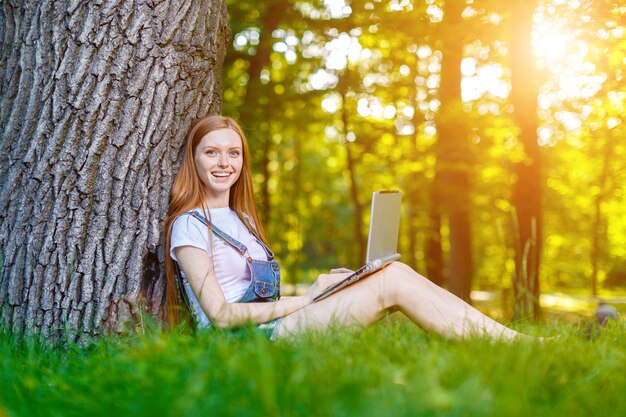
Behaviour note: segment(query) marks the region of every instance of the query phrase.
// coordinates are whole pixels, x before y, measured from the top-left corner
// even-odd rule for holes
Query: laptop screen
[[[373,193],[371,208],[371,212],[366,261],[368,263],[373,260],[389,256],[397,252],[401,206],[402,192],[398,190],[386,190],[384,191],[377,191]]]

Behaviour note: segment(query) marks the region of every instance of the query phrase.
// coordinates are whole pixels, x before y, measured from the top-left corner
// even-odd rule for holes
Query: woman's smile
[[[228,178],[233,173],[229,172],[214,172],[211,174],[221,180],[224,180]]]

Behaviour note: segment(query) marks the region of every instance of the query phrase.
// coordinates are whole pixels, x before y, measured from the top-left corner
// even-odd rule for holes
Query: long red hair
[[[168,211],[164,227],[163,242],[162,248],[165,262],[166,278],[166,300],[168,320],[171,327],[182,321],[183,306],[180,305],[180,298],[176,281],[176,272],[174,261],[170,255],[171,226],[178,215],[196,208],[201,208],[208,213],[206,202],[207,193],[204,186],[197,172],[194,157],[196,149],[204,136],[213,131],[223,129],[232,129],[240,136],[242,143],[243,166],[239,177],[230,189],[229,198],[229,207],[236,212],[247,227],[253,231],[267,244],[265,234],[259,219],[255,202],[253,189],[249,147],[245,136],[240,126],[233,119],[219,115],[208,115],[194,122],[187,137],[181,166],[172,186]],[[209,237],[213,236],[209,228]],[[248,219],[253,220],[251,225]]]

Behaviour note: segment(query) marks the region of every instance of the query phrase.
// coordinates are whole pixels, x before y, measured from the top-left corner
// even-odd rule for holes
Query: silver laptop
[[[360,268],[338,283],[328,288],[313,300],[319,301],[382,268],[401,257],[397,250],[402,192],[398,190],[375,191],[372,198],[370,224],[368,238],[367,253],[365,264]]]

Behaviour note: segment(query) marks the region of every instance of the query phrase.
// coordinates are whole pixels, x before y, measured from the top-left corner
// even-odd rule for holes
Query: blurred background
[[[626,287],[626,129],[624,124],[626,44],[625,23],[626,1],[584,0],[491,1],[383,0],[268,1],[228,0],[232,35],[223,78],[223,113],[240,121],[251,143],[258,205],[272,246],[282,264],[286,292],[311,282],[317,274],[339,266],[358,268],[365,256],[371,192],[382,189],[400,189],[404,192],[399,249],[403,261],[435,282],[499,317],[588,314],[602,297],[624,311]]]

